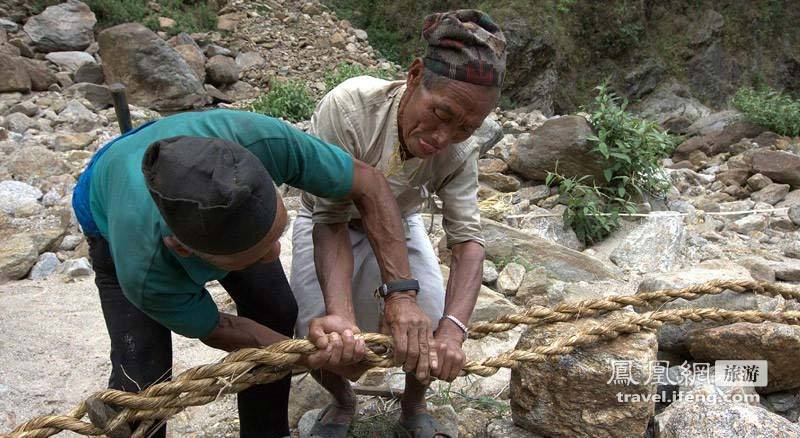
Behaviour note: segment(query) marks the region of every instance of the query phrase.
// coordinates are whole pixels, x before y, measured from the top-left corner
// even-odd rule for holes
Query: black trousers
[[[102,309],[111,342],[110,356],[112,367],[108,388],[137,392],[151,385],[171,378],[172,356],[171,331],[152,319],[130,303],[123,294],[118,281],[108,242],[102,237],[89,236],[88,242]],[[259,264],[242,271],[231,272],[220,282],[236,303],[238,315],[248,318],[292,338],[297,314],[297,306],[280,261],[267,264]],[[288,401],[291,378],[287,377],[269,384],[253,386],[237,394],[241,437],[281,437],[289,435],[288,416]],[[167,427],[163,426],[153,437],[165,437]]]

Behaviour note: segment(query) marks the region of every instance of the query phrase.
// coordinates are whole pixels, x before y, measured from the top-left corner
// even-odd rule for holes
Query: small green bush
[[[567,197],[567,209],[564,214],[565,223],[574,229],[578,238],[587,244],[599,241],[618,227],[620,214],[636,212],[633,197],[645,195],[663,196],[670,187],[669,180],[661,165],[661,160],[672,153],[676,144],[675,139],[654,122],[637,118],[626,111],[627,101],[621,102],[604,84],[596,88],[599,92],[590,109],[589,121],[598,135],[588,138],[594,145],[593,151],[601,155],[608,163],[603,173],[604,182],[588,181],[589,176],[566,178],[555,172],[548,173],[546,182],[549,186],[557,182],[560,195]]]
[[[778,134],[788,136],[800,136],[800,100],[796,100],[787,95],[780,93],[768,88],[757,90],[750,88],[742,88],[733,97],[732,104],[744,114],[747,120],[760,125]]]
[[[315,107],[315,101],[306,83],[298,80],[277,80],[272,83],[270,90],[252,102],[249,109],[252,111],[275,117],[283,118],[293,122],[308,120],[311,116]]]
[[[335,67],[326,69],[324,73],[325,94],[346,80],[354,77],[367,75],[389,80],[393,79],[396,73],[394,69],[387,70],[375,68],[367,68],[358,64],[350,63],[342,61]]]

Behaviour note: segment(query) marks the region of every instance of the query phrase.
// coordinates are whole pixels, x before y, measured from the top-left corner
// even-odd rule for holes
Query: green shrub
[[[786,95],[767,88],[756,90],[749,88],[741,88],[732,99],[732,104],[742,112],[748,120],[781,135],[792,136],[800,136],[800,100],[796,100]]]
[[[315,105],[314,99],[310,91],[305,82],[297,80],[277,80],[272,83],[270,90],[252,102],[249,109],[252,111],[275,117],[283,118],[293,122],[308,120],[312,115]]]
[[[620,214],[636,212],[633,196],[653,195],[662,197],[670,187],[669,181],[661,165],[661,160],[672,153],[676,144],[675,139],[653,122],[637,118],[626,111],[627,102],[619,103],[619,99],[603,85],[597,87],[598,94],[590,109],[589,121],[597,134],[588,139],[594,144],[593,151],[601,155],[607,163],[603,173],[604,182],[589,181],[589,176],[566,178],[556,172],[549,173],[545,183],[549,185],[557,183],[560,194],[567,199],[567,209],[564,214],[565,223],[574,229],[579,239],[586,243],[598,242],[618,227]]]
[[[324,71],[325,94],[349,78],[366,75],[389,80],[394,78],[396,71],[393,69],[387,70],[375,68],[367,68],[358,64],[350,63],[342,61],[333,69],[329,68]]]

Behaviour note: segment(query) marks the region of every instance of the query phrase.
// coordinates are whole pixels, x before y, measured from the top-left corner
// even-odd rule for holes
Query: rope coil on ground
[[[187,407],[203,405],[215,401],[220,395],[236,393],[256,384],[269,383],[286,375],[301,356],[313,353],[316,349],[308,340],[297,339],[284,341],[267,347],[243,349],[230,353],[218,363],[201,365],[184,371],[173,380],[153,385],[138,393],[107,389],[92,395],[109,404],[124,408],[108,426],[108,431],[130,421],[159,421],[175,415]],[[548,345],[536,346],[528,350],[511,350],[496,357],[467,362],[462,373],[488,376],[497,372],[499,368],[513,368],[524,362],[543,362],[572,352],[577,348],[615,339],[622,335],[657,329],[664,324],[682,324],[688,321],[743,322],[759,323],[767,321],[800,326],[800,311],[769,312],[753,311],[733,311],[711,308],[690,308],[653,311],[643,314],[614,314],[573,335],[557,338]],[[552,309],[538,306],[520,313],[501,316],[490,322],[477,323],[470,326],[470,331],[480,335],[508,331],[520,324],[532,325],[574,321],[583,318],[598,316],[630,306],[646,307],[680,298],[692,300],[704,295],[715,295],[727,290],[743,293],[748,291],[795,300],[800,299],[800,290],[785,285],[763,282],[718,280],[681,289],[644,293],[633,296],[617,296],[558,305]],[[4,437],[11,438],[37,438],[51,436],[65,430],[88,436],[102,435],[106,431],[82,420],[86,413],[85,401],[66,414],[36,417],[20,425]],[[362,336],[368,348],[363,362],[374,367],[392,367],[392,338],[381,334],[367,333]],[[142,435],[144,429],[140,427],[134,436]]]

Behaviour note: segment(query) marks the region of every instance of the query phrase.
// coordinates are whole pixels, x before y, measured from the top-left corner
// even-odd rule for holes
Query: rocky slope
[[[345,61],[388,70],[392,65],[376,56],[367,36],[316,2],[273,1],[231,2],[220,11],[219,31],[168,38],[131,24],[95,33],[92,12],[74,0],[36,18],[0,17],[0,80],[0,275],[6,283],[0,287],[0,430],[6,430],[34,415],[66,411],[85,395],[103,386],[107,372],[105,335],[84,241],[69,207],[76,178],[98,146],[119,133],[107,85],[114,80],[126,80],[135,125],[168,112],[207,105],[244,106],[275,78],[303,78],[320,94],[324,69]],[[645,200],[639,210],[648,217],[625,220],[622,228],[601,243],[587,249],[563,223],[564,200],[542,182],[542,170],[571,158],[570,172],[580,175],[595,172],[585,137],[592,131],[581,116],[549,117],[528,109],[495,112],[478,134],[486,151],[479,163],[487,251],[482,290],[473,320],[485,320],[532,305],[545,305],[686,286],[715,279],[753,279],[800,284],[800,143],[746,123],[736,111],[714,112],[673,85],[663,87],[645,114],[665,125],[676,124],[691,135],[664,164],[673,184],[666,198]],[[640,436],[650,433],[666,436],[701,434],[711,429],[723,436],[736,436],[752,417],[756,436],[771,436],[771,430],[794,431],[800,410],[800,382],[793,378],[800,335],[788,326],[693,323],[628,337],[573,353],[556,363],[526,366],[514,372],[503,370],[489,378],[460,378],[451,386],[436,384],[430,402],[442,405],[436,413],[463,436]],[[716,404],[713,416],[685,400],[678,403],[618,403],[616,393],[653,394],[665,388],[648,384],[625,388],[604,384],[612,375],[609,360],[630,361],[643,367],[658,358],[680,374],[682,364],[754,357],[767,358],[775,385],[762,389],[760,402]],[[220,436],[237,431],[232,398],[176,417],[173,436]],[[464,344],[471,359],[494,356],[509,349],[540,345],[575,329],[561,324],[545,330],[517,330]],[[715,307],[771,311],[797,309],[797,303],[779,298],[745,296],[729,292],[693,302],[677,301],[668,307]],[[397,410],[390,400],[364,396],[359,436],[375,436]],[[297,377],[290,414],[294,426],[305,412],[325,404],[317,387],[307,378]],[[176,370],[214,360],[221,356],[195,342],[177,340]],[[396,370],[370,372],[360,384],[396,391],[403,390]],[[431,212],[431,236],[446,272],[449,255],[441,244],[440,216]],[[73,31],[55,35],[37,24],[52,15],[73,25]],[[282,242],[284,266],[290,266],[291,243]],[[221,306],[229,306],[222,289],[210,285]],[[682,394],[709,391],[709,387],[683,385]],[[297,207],[297,198],[290,196],[286,205]],[[155,69],[154,59],[169,67]]]

